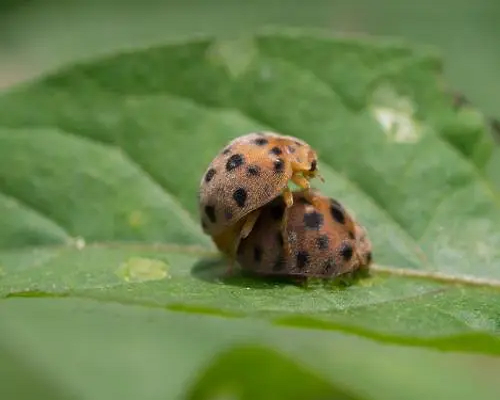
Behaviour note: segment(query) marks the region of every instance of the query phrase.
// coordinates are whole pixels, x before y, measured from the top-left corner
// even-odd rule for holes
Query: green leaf
[[[332,399],[419,400],[423,398],[454,399],[498,399],[498,359],[460,354],[447,354],[421,349],[388,346],[335,332],[311,331],[274,327],[256,320],[236,320],[159,310],[146,307],[106,303],[80,299],[29,299],[5,300],[0,308],[0,340],[19,363],[25,365],[22,384],[17,380],[3,382],[0,391],[2,398],[24,399],[16,396],[25,384],[40,377],[62,392],[61,398],[104,399],[219,399],[226,398],[249,399]],[[290,389],[297,389],[297,393],[290,393]],[[0,366],[6,362],[2,357]],[[265,389],[273,384],[271,391]]]
[[[488,171],[490,178],[493,182],[497,189],[498,190],[500,191],[500,146],[497,146],[490,160],[488,167]]]
[[[440,60],[431,50],[388,41],[336,38],[296,32],[266,33],[230,42],[209,38],[124,53],[70,67],[0,95],[0,292],[4,325],[20,344],[11,348],[8,334],[0,347],[8,349],[27,376],[33,374],[23,343],[48,368],[50,385],[89,398],[163,398],[184,392],[192,374],[217,353],[218,357],[189,392],[192,398],[212,398],[212,390],[241,387],[240,398],[264,398],[271,378],[279,386],[274,398],[289,398],[289,391],[277,370],[308,383],[318,395],[339,398],[471,398],[474,385],[482,381],[480,398],[493,398],[494,378],[475,376],[468,356],[440,355],[435,349],[500,355],[500,200],[490,170],[496,156],[486,117],[470,106],[457,108],[442,81]],[[318,151],[325,183],[313,185],[346,204],[366,227],[374,245],[375,268],[372,276],[347,287],[313,285],[308,289],[243,277],[223,278],[224,264],[216,255],[213,244],[200,228],[196,192],[206,166],[225,143],[240,134],[268,128],[305,139]],[[68,367],[69,342],[50,357],[51,351],[85,325],[87,348],[75,357],[86,373]],[[275,352],[283,335],[306,346],[316,357]],[[193,339],[180,333],[164,336],[175,324],[208,342],[192,347]],[[48,318],[35,326],[26,325],[29,336],[18,335],[30,314]],[[256,380],[242,378],[227,365],[239,362]],[[389,352],[387,367],[370,378],[370,370]],[[347,355],[356,353],[359,342],[369,350],[352,365]],[[460,385],[441,387],[443,367]],[[54,345],[46,347],[35,334],[49,331]],[[106,367],[118,369],[112,376],[89,372]],[[322,371],[325,365],[342,372],[342,379]],[[129,313],[143,324],[130,332]],[[318,338],[330,343],[340,337],[342,345],[324,348]],[[242,347],[227,350],[237,336],[243,335]],[[416,354],[439,366],[414,363]],[[141,375],[134,381],[130,364],[133,359]],[[175,384],[166,389],[158,368]],[[118,353],[124,347],[133,353],[128,362]],[[116,325],[99,325],[118,313]],[[169,363],[154,354],[174,353]],[[392,387],[394,373],[400,373],[400,386]],[[128,338],[109,345],[110,340],[123,334]],[[151,343],[141,333],[143,327],[153,336]],[[148,326],[149,317],[165,321]],[[355,334],[389,344],[373,343]],[[138,356],[133,344],[147,353]],[[248,336],[242,333],[257,324]],[[412,350],[398,345],[420,346]]]
[[[187,397],[191,399],[211,399],[226,396],[230,398],[235,395],[241,399],[249,400],[269,397],[271,392],[276,394],[272,398],[293,399],[309,398],[318,399],[325,398],[343,400],[349,400],[358,398],[350,395],[320,379],[302,366],[286,358],[282,354],[264,347],[255,346],[235,346],[227,352],[222,354],[202,373],[201,377]],[[245,370],[245,374],[241,374],[240,370]]]

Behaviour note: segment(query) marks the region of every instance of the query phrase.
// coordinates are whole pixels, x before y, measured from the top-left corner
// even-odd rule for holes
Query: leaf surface
[[[207,314],[236,336],[247,322],[240,318],[250,318],[263,326],[254,332],[255,347],[238,347],[224,354],[224,340],[206,334],[213,354],[220,353],[212,367],[206,368],[217,382],[233,356],[245,365],[253,365],[256,359],[271,359],[270,363],[312,383],[319,395],[339,396],[338,398],[377,398],[375,387],[362,390],[347,371],[345,388],[329,375],[294,366],[294,360],[304,360],[295,352],[293,355],[274,354],[272,349],[282,331],[305,341],[342,335],[347,349],[354,349],[355,334],[393,344],[419,346],[420,350],[397,347],[403,352],[439,355],[423,348],[500,354],[500,196],[491,177],[497,154],[486,119],[474,108],[457,108],[442,82],[440,58],[425,48],[413,48],[401,43],[365,39],[333,39],[304,33],[263,33],[243,41],[223,42],[212,38],[134,51],[72,66],[0,96],[0,296],[7,316],[33,312],[43,305],[53,307],[54,322],[74,307],[75,325],[80,318],[90,324],[89,335],[98,335],[98,324],[113,307],[146,319],[149,311],[164,315],[166,325]],[[222,278],[225,266],[216,256],[210,239],[202,233],[197,208],[198,183],[208,163],[230,139],[250,131],[270,129],[306,139],[318,152],[325,183],[313,183],[326,194],[341,200],[367,228],[373,243],[377,268],[372,276],[344,289],[329,286],[306,289],[237,276]],[[94,365],[106,340],[100,340],[89,346],[90,355],[80,354],[82,365]],[[175,335],[150,348],[187,350],[187,341]],[[359,360],[366,367],[386,351],[383,344],[364,343],[371,349],[367,360]],[[116,383],[100,382],[87,398],[106,398]],[[192,398],[209,398],[206,379],[200,378],[189,393]],[[177,372],[186,385],[193,368],[208,359],[200,356]],[[131,381],[122,388],[138,398],[160,398],[160,391],[148,396]],[[249,389],[256,381],[226,379],[245,389],[241,398],[258,395]],[[457,374],[469,374],[469,358],[458,356]],[[393,359],[422,374],[425,368],[400,359],[395,350]],[[427,395],[438,396],[456,389],[430,386]],[[74,376],[69,380],[78,386],[65,389],[83,393],[82,380]],[[67,362],[61,358],[53,360],[57,378]],[[107,334],[123,331],[125,316]],[[37,341],[31,343],[34,353],[48,351]],[[55,331],[55,338],[71,334],[64,327]],[[33,327],[36,331],[50,328],[50,323]],[[137,341],[138,349],[148,345],[144,338]],[[393,371],[380,373],[382,383]],[[88,315],[78,308],[95,307]],[[142,373],[156,369],[154,361]],[[341,369],[348,359],[334,362]],[[488,399],[488,376],[483,395]],[[466,391],[457,389],[458,395],[467,398]],[[132,372],[120,369],[120,378]],[[324,357],[312,366],[318,369]]]

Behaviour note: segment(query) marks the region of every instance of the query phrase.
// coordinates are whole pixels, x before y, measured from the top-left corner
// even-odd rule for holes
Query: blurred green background
[[[413,42],[437,46],[443,54],[447,79],[450,85],[462,92],[475,104],[490,116],[500,116],[500,0],[495,0],[308,0],[254,0],[250,1],[234,0],[134,1],[115,0],[0,0],[0,89],[54,68],[71,60],[86,58],[118,48],[147,45],[197,33],[212,33],[229,36],[263,26],[274,25],[304,26],[322,28],[338,33],[365,33],[377,35],[402,37]]]

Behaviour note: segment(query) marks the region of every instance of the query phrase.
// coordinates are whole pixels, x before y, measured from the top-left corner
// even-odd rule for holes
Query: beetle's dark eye
[[[317,161],[315,160],[313,160],[311,164],[310,170],[311,172],[316,171],[317,165]]]

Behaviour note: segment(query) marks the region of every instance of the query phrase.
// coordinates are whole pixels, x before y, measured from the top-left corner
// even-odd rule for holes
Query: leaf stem
[[[410,269],[400,269],[392,267],[388,267],[379,265],[371,265],[370,270],[377,273],[398,276],[433,280],[439,282],[448,283],[471,286],[486,286],[494,288],[500,288],[500,280],[476,277],[464,275],[456,276],[434,271],[430,271]]]

